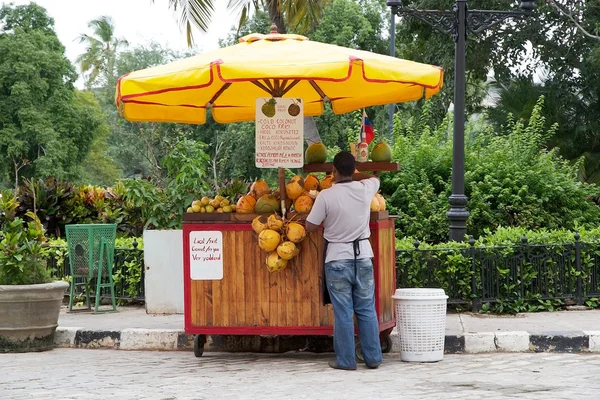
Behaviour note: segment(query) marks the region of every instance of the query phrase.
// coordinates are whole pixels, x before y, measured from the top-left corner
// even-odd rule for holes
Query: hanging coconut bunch
[[[282,272],[287,266],[289,261],[291,261],[300,254],[300,244],[307,236],[306,230],[302,224],[291,219],[287,220],[275,213],[268,215],[260,215],[254,218],[251,225],[253,230],[258,236],[258,245],[260,249],[268,253],[266,260],[267,269],[271,272]]]

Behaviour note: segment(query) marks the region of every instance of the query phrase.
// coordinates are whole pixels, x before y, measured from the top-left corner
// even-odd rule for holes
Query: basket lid
[[[402,288],[396,290],[392,298],[397,299],[412,299],[416,300],[421,299],[447,299],[448,297],[445,293],[443,289],[429,288]]]

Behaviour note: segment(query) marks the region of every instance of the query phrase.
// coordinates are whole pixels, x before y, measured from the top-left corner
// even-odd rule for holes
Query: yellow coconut
[[[386,201],[384,197],[381,194],[377,193],[376,196],[378,200],[380,205],[379,210],[380,211],[385,211],[386,209]]]
[[[289,182],[299,181],[303,179],[304,178],[300,175],[299,174],[295,175],[292,179],[291,178]]]
[[[263,180],[257,180],[252,185],[251,184],[250,191],[255,193],[257,199],[261,197],[266,194],[268,194],[271,192],[269,188],[267,183]]]
[[[294,201],[294,210],[299,213],[307,213],[311,211],[314,201],[310,196],[306,195],[303,195],[299,197]]]
[[[194,213],[194,209],[193,211],[192,207],[188,207],[186,211],[188,213]]]
[[[286,237],[294,243],[299,243],[303,241],[306,236],[306,231],[303,225],[296,222],[292,222],[287,225],[286,230]]]
[[[237,203],[235,208],[236,212],[241,214],[248,213],[253,213],[256,202],[255,198],[251,196],[247,195],[245,195],[240,198]]]
[[[266,263],[268,271],[274,273],[283,271],[287,265],[287,260],[284,259],[280,257],[276,251],[270,252],[266,259]]]
[[[285,260],[289,260],[298,254],[296,246],[293,242],[290,241],[286,241],[282,243],[277,247],[277,253],[281,258]]]
[[[378,201],[376,194],[372,199],[370,205],[370,210],[373,211],[379,211],[380,206],[379,199]]]
[[[334,176],[332,175],[327,175],[320,183],[319,188],[320,186],[320,190],[324,190],[329,188],[333,185],[334,181]]]
[[[296,200],[297,198],[301,196],[301,195],[304,190],[304,182],[302,178],[298,179],[300,180],[293,180],[288,183],[285,188],[287,197],[288,198],[292,200]]]
[[[268,229],[274,230],[275,231],[280,232],[283,227],[283,220],[280,216],[276,214],[273,214],[268,217],[267,222]]]
[[[265,251],[274,251],[279,244],[281,239],[281,235],[277,232],[270,229],[266,229],[259,233],[258,243],[260,248]]]
[[[251,224],[253,229],[255,233],[260,234],[263,230],[268,229],[267,218],[265,215],[259,215],[253,219],[252,224]]]
[[[319,181],[317,177],[311,174],[309,174],[304,180],[304,188],[306,191],[317,190],[319,187]]]

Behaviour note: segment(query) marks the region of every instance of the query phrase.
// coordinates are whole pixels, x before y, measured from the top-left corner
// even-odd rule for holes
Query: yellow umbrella
[[[331,102],[334,113],[341,114],[369,106],[411,101],[436,94],[442,87],[443,71],[440,67],[399,59],[379,54],[311,41],[303,36],[277,33],[272,30],[269,35],[251,34],[241,38],[238,44],[167,64],[130,73],[120,78],[117,87],[116,102],[126,120],[203,124],[206,120],[206,110],[211,107],[213,117],[219,124],[255,120],[256,97],[290,97],[303,99],[305,116],[322,115],[324,101]]]

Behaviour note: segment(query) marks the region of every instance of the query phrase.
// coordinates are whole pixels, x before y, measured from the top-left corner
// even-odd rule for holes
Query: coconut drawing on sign
[[[300,107],[298,103],[301,103],[302,100],[300,99],[292,99],[293,103],[289,105],[288,110],[288,114],[293,117],[295,117],[299,115],[300,113]]]
[[[275,116],[277,103],[275,99],[271,98],[262,105],[261,110],[264,115],[269,118],[271,118]]]

